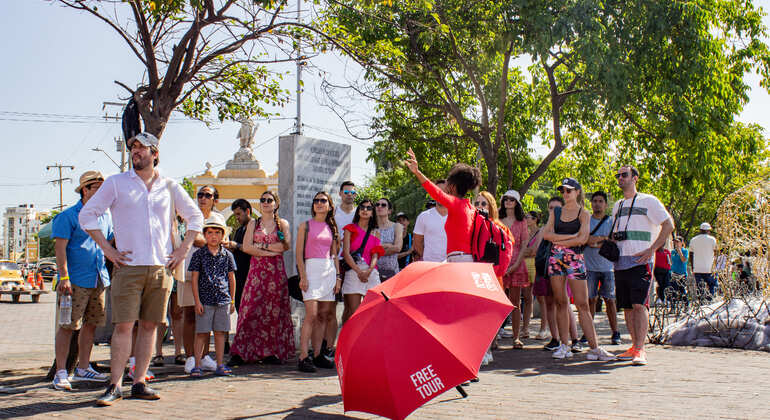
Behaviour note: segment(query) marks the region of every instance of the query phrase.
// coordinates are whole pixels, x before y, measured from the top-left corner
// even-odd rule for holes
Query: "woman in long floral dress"
[[[244,237],[243,251],[252,255],[250,267],[240,305],[236,334],[231,350],[232,357],[247,362],[282,363],[295,355],[294,332],[291,318],[286,274],[283,259],[283,252],[289,249],[290,239],[290,228],[287,221],[278,217],[277,212],[280,205],[278,195],[268,190],[260,198],[261,218],[249,221]]]

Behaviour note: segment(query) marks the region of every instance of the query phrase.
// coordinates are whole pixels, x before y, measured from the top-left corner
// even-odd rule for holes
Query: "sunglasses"
[[[371,211],[373,210],[373,206],[369,205],[365,206],[361,206],[360,209],[363,211]]]
[[[475,207],[488,207],[488,202],[485,201],[485,202],[476,201],[474,204]]]
[[[356,191],[352,190],[344,190],[343,193],[347,195],[356,195],[357,193]]]
[[[623,178],[627,178],[630,176],[630,172],[621,172],[623,173],[619,173],[615,174],[615,178],[618,179]]]
[[[563,194],[570,193],[575,191],[575,189],[567,187],[562,187],[560,190],[561,193]]]
[[[96,188],[99,189],[97,188],[101,185],[97,185],[97,183],[94,183],[87,185],[82,188],[89,190]],[[99,182],[101,182],[100,180]]]
[[[375,206],[377,207],[381,207],[385,208],[389,206],[388,205],[387,203],[376,203]]]
[[[328,203],[328,200],[325,198],[314,198],[313,200],[313,204],[324,204]]]
[[[208,193],[200,192],[197,194],[197,198],[204,198],[210,199],[214,197],[215,196],[211,193]]]
[[[266,203],[270,204],[274,202],[274,200],[273,198],[265,197],[261,198],[260,199],[260,203]]]
[[[501,202],[511,201],[513,202],[518,201],[515,198],[506,196],[502,198]]]

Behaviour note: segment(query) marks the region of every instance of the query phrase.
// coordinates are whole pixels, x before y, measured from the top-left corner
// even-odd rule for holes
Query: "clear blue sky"
[[[120,39],[102,23],[91,17],[43,0],[5,0],[0,3],[0,37],[3,41],[4,64],[0,69],[0,141],[3,145],[0,169],[0,210],[22,203],[34,203],[37,207],[48,208],[58,204],[58,188],[45,183],[54,178],[54,171],[46,171],[45,166],[59,162],[76,166],[75,172],[68,173],[75,181],[84,170],[97,169],[108,175],[118,170],[103,153],[90,151],[99,146],[119,161],[112,138],[120,134],[119,124],[88,121],[84,123],[58,123],[15,121],[9,119],[33,119],[26,115],[12,115],[7,112],[103,116],[102,101],[117,101],[125,92],[114,84],[113,79],[134,86],[142,74],[142,68]],[[237,123],[228,123],[209,128],[199,122],[184,121],[169,124],[161,142],[161,167],[165,174],[177,178],[200,174],[206,161],[216,165],[223,164],[237,149]],[[367,143],[351,140],[338,117],[319,103],[318,76],[306,78],[306,93],[303,97],[305,135],[351,144],[353,152],[353,180],[361,183],[373,170],[371,164],[365,163]],[[268,141],[254,152],[269,174],[277,169],[278,146],[276,136],[292,129],[293,120],[260,123],[256,144]],[[743,121],[757,123],[768,129],[767,111],[770,107],[770,97],[758,84],[758,77],[748,77],[752,87],[751,101],[739,119]],[[350,68],[338,59],[325,58],[318,64],[331,73],[341,73]],[[66,183],[64,204],[75,202],[74,184]],[[295,117],[295,107],[293,102],[279,112],[286,117]],[[293,90],[295,79],[290,75],[284,86]],[[756,2],[768,10],[770,0]],[[362,101],[363,108],[372,106]]]

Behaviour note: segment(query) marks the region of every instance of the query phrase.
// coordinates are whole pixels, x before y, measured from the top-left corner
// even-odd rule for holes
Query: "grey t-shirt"
[[[599,255],[599,248],[595,248],[586,246],[584,253],[584,258],[586,269],[587,271],[604,272],[613,271],[614,266],[612,262]],[[592,236],[608,236],[613,222],[613,218],[609,216]],[[592,215],[590,219],[590,231],[592,232],[596,227],[600,223],[601,219],[597,219]]]

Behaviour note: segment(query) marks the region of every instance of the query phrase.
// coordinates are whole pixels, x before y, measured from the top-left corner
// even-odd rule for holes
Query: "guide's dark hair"
[[[514,216],[517,221],[523,221],[525,215],[523,209],[519,200],[514,199],[515,205],[513,210]],[[503,202],[501,202],[499,213],[501,219],[507,218],[507,211]]]
[[[340,191],[341,193],[344,189],[344,187],[348,186],[355,187],[355,185],[352,181],[348,180],[347,180],[343,182],[340,187]]]
[[[446,179],[440,178],[441,179],[437,179],[432,182],[435,182],[433,183],[437,185],[439,184],[446,183]]]
[[[605,202],[608,202],[608,198],[607,194],[603,191],[599,190],[600,191],[595,191],[591,196],[591,200],[596,197],[599,196],[603,197]]]
[[[360,212],[365,203],[369,203],[369,205],[374,209],[374,203],[370,199],[364,198],[357,205],[352,223],[357,225],[360,220]],[[372,215],[369,220],[367,230],[371,231],[377,228],[377,223],[375,215],[372,209]]]
[[[549,204],[554,201],[557,201],[561,203],[562,205],[562,207],[565,203],[563,197],[559,196],[554,196],[549,199],[548,204]]]
[[[456,163],[450,170],[446,178],[447,183],[455,186],[455,191],[459,197],[464,197],[468,192],[481,184],[481,173],[478,168],[462,163]]]
[[[233,211],[237,208],[241,209],[243,211],[247,211],[251,212],[252,208],[249,202],[243,198],[239,198],[234,201],[231,205],[231,210]]]

